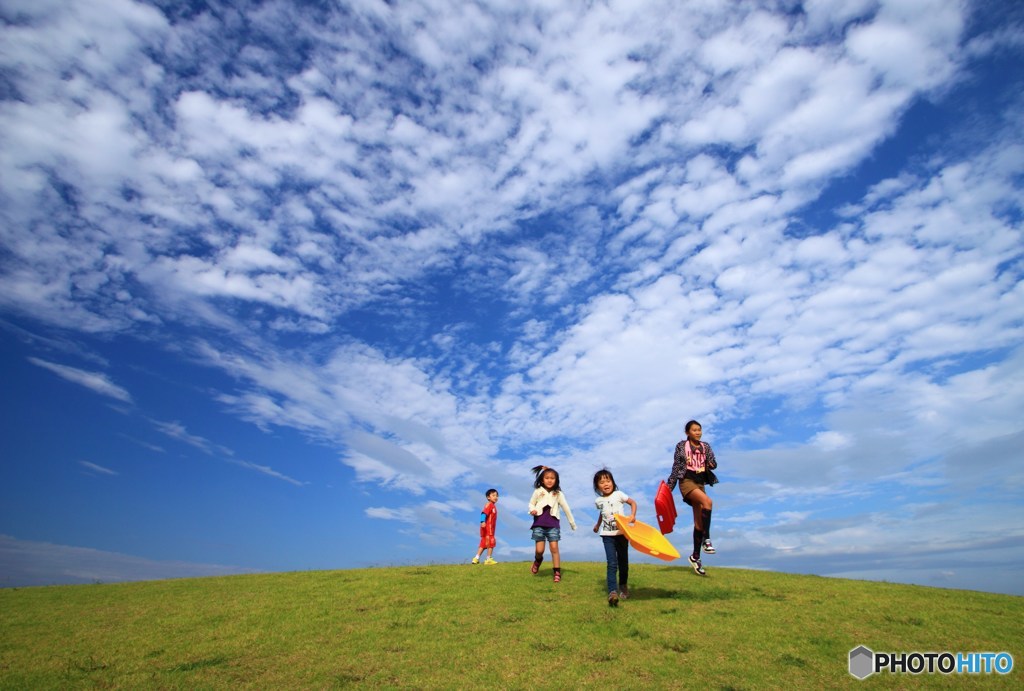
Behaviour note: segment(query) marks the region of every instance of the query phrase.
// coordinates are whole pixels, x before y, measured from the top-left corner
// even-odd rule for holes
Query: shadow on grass
[[[663,589],[659,588],[641,588],[630,589],[630,599],[637,600],[675,599],[681,596],[681,591]]]
[[[200,669],[219,666],[228,662],[230,660],[225,656],[216,656],[209,658],[195,660],[183,663],[167,670],[172,673],[189,672]]]
[[[705,601],[734,599],[739,596],[734,591],[715,588],[704,588],[692,590],[677,589],[673,590],[657,588],[638,588],[630,590],[630,599],[637,600],[654,600],[659,599],[707,602]]]
[[[656,588],[632,585],[629,590],[629,599],[642,601],[663,599],[665,600],[706,601],[735,599],[743,595],[734,589],[717,587],[709,583],[706,579],[695,576],[684,584],[688,587],[681,587],[676,589]],[[596,584],[603,589],[606,587],[606,579],[595,579]]]
[[[709,601],[734,599],[743,595],[734,589],[718,587],[711,584],[707,578],[694,575],[687,570],[682,570],[677,567],[664,567],[658,571],[679,573],[684,580],[679,581],[682,587],[677,589],[655,588],[632,585],[629,590],[629,600],[658,600]],[[603,590],[608,586],[605,578],[594,579],[595,584]]]

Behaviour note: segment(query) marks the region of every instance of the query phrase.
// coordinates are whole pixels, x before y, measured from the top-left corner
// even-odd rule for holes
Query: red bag
[[[677,515],[673,495],[671,491],[663,479],[660,484],[656,494],[654,503],[659,529],[662,534],[667,534],[672,532]]]

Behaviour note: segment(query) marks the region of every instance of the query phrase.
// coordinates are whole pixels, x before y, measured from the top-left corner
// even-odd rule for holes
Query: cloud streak
[[[107,376],[101,373],[88,371],[32,357],[28,360],[33,364],[48,370],[66,380],[90,389],[96,393],[127,403],[131,403],[131,396],[127,390],[111,382]]]
[[[105,467],[93,463],[88,461],[79,461],[79,464],[88,470],[95,474],[115,476],[119,474],[117,472]]]
[[[146,559],[114,552],[33,541],[21,540],[5,535],[0,535],[0,584],[4,587],[21,587],[73,583],[113,582],[213,576],[249,572],[237,567]]]

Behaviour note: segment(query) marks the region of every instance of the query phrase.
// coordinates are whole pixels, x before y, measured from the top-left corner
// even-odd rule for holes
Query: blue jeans
[[[617,590],[616,573],[618,571],[618,585],[625,586],[628,582],[628,572],[629,568],[628,555],[628,542],[624,535],[615,535],[611,536],[601,536],[606,554],[607,568],[607,585],[609,593]]]

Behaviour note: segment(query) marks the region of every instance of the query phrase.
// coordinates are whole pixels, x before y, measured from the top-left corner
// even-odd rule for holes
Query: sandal
[[[560,572],[555,572],[553,578],[553,579],[555,583],[559,583],[561,579],[561,575]]]

